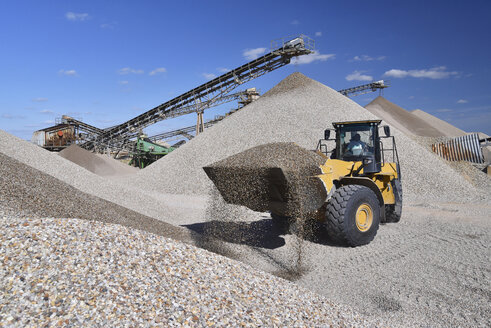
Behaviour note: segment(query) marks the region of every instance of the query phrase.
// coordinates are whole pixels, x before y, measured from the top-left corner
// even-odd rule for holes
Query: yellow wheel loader
[[[274,224],[284,230],[314,220],[324,227],[331,239],[340,244],[354,247],[367,244],[373,240],[381,222],[397,222],[401,219],[402,203],[402,191],[400,167],[394,137],[390,135],[390,127],[383,126],[384,136],[379,135],[380,120],[344,122],[333,123],[336,139],[330,139],[331,128],[324,131],[324,139],[319,141],[315,152],[304,149],[293,143],[274,143],[255,147],[203,168],[226,202],[245,206],[255,211],[270,212]],[[335,141],[336,145],[333,151],[328,151],[328,141]],[[385,146],[382,139],[387,140],[391,147]]]

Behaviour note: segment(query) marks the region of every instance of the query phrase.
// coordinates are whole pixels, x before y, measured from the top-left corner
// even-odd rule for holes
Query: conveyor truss
[[[223,101],[232,90],[243,84],[290,63],[292,57],[311,54],[314,50],[314,41],[306,36],[302,35],[294,38],[280,40],[272,42],[272,51],[209,81],[148,111],[128,121],[105,130],[99,134],[92,134],[91,139],[80,145],[87,149],[116,149],[137,133],[147,127],[160,121],[186,113],[190,110],[198,112]]]

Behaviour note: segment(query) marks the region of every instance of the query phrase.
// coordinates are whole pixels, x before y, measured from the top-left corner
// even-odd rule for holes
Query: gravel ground
[[[3,217],[1,221],[0,246],[0,325],[40,327],[59,326],[80,326],[121,327],[144,326],[178,327],[187,326],[246,327],[269,326],[274,327],[358,327],[381,326],[378,322],[365,320],[347,307],[336,305],[325,298],[287,281],[256,270],[245,264],[228,259],[195,247],[152,234],[126,228],[121,226],[76,219],[55,219],[49,218],[35,219]]]
[[[172,153],[131,177],[126,181],[143,189],[180,194],[206,194],[212,185],[201,168],[214,162],[258,145],[274,142],[294,142],[307,149],[314,149],[325,128],[331,127],[331,122],[366,119],[375,119],[375,116],[351,100],[332,89],[299,73],[294,73],[250,105],[212,127]],[[392,130],[397,142],[403,175],[403,187],[406,200],[423,200],[427,199],[457,201],[471,201],[477,199],[486,199],[487,195],[477,190],[436,155],[425,149],[409,137],[394,128]]]
[[[349,305],[369,319],[378,319],[390,326],[415,327],[489,327],[491,323],[491,261],[491,221],[491,206],[480,203],[436,203],[432,201],[409,204],[403,207],[403,215],[400,223],[382,225],[376,237],[369,245],[355,248],[336,247],[321,233],[306,240],[300,239],[290,234],[284,235],[274,227],[268,213],[256,213],[221,202],[215,198],[208,210],[207,220],[187,226],[200,233],[207,234],[212,238],[196,243],[202,247],[238,259],[257,268],[294,281],[301,286],[325,296],[340,304]]]

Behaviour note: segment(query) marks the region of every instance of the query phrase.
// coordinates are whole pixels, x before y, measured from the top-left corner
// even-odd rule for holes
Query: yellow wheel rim
[[[359,231],[364,232],[368,231],[370,228],[372,224],[373,220],[373,213],[372,209],[369,204],[364,203],[359,206],[357,210],[355,219],[356,225]]]

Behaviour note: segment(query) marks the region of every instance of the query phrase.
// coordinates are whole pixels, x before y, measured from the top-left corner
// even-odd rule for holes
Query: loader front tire
[[[339,244],[354,247],[368,244],[373,240],[379,227],[380,219],[380,204],[374,192],[365,186],[357,185],[347,185],[337,189],[327,203],[326,218],[325,226],[328,234],[333,241]]]

